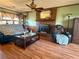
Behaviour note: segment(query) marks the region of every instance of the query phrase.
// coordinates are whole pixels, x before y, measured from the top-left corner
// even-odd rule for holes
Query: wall
[[[28,18],[27,19],[30,26],[35,26],[36,24],[36,12],[34,11],[28,13]]]
[[[28,20],[36,20],[36,12],[34,11],[30,12],[28,14]]]
[[[56,24],[57,26],[57,24],[64,25],[64,23],[67,27],[67,21],[68,17],[66,16],[69,14],[73,14],[70,16],[72,17],[70,18],[79,17],[79,5],[73,5],[75,6],[71,6],[61,7],[57,9]]]
[[[37,31],[38,27],[35,25],[37,25],[36,20],[36,11],[31,11],[33,12],[29,12],[26,20],[28,25],[29,25],[32,30],[33,31]]]

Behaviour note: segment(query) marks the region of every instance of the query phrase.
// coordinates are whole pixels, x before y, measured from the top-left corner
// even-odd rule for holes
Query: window
[[[15,14],[8,13],[4,12],[0,12],[0,24],[19,24],[19,17]]]
[[[18,21],[14,21],[14,24],[19,24],[19,22]]]
[[[7,21],[7,24],[13,24],[13,21]]]
[[[0,21],[0,24],[6,24],[6,21]]]

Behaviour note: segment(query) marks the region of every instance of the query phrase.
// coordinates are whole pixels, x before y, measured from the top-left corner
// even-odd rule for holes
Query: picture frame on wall
[[[40,19],[50,19],[51,17],[51,11],[49,10],[44,10],[46,11],[42,11],[40,14]]]

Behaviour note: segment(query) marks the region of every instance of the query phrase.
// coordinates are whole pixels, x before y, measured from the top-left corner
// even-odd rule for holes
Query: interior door
[[[79,18],[75,19],[74,23],[74,27],[73,36],[73,41],[74,43],[78,43],[79,45]]]

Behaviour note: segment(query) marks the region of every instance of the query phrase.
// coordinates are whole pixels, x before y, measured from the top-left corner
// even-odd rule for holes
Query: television
[[[50,33],[50,28],[49,24],[42,24],[44,25],[40,25],[39,28],[39,32],[43,32]]]

